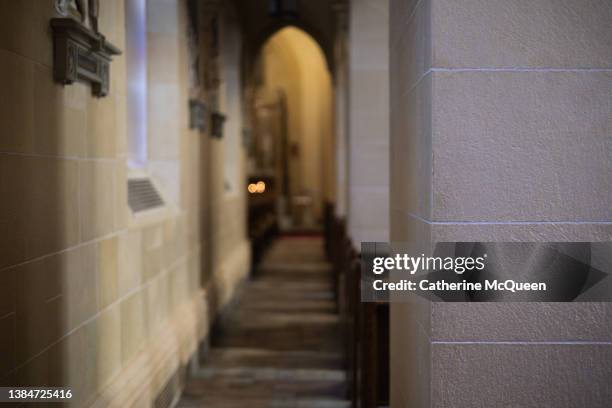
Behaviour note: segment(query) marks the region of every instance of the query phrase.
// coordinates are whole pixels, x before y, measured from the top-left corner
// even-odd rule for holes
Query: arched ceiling
[[[262,46],[273,34],[284,27],[292,25],[300,28],[313,37],[319,44],[325,55],[329,69],[333,66],[334,26],[334,5],[337,1],[327,0],[304,0],[298,1],[297,18],[289,18],[277,17],[269,15],[269,0],[235,0],[236,7],[239,13],[242,22],[244,38],[247,45],[247,56],[253,61]]]

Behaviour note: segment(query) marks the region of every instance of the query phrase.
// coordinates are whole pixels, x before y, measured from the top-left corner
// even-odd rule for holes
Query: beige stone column
[[[336,158],[335,162],[336,172],[335,211],[336,216],[343,218],[346,217],[347,212],[348,190],[348,180],[347,176],[348,170],[348,89],[349,85],[348,80],[348,5],[346,1],[342,0],[334,3],[336,31],[334,55],[335,60],[334,63],[334,88],[335,152]]]
[[[389,0],[356,0],[351,2],[349,14],[349,136],[348,149],[349,153],[348,174],[348,224],[349,234],[357,246],[363,241],[387,241],[389,234],[388,228],[389,222],[388,206],[389,184],[389,82],[388,73],[389,55],[388,50]]]
[[[391,0],[391,235],[393,240],[413,242],[462,241],[609,241],[612,237],[612,4],[608,0],[560,1],[483,0]],[[392,305],[392,407],[536,407],[541,408],[608,407],[612,398],[612,305],[589,303],[533,303],[501,304],[431,303],[416,300],[412,305]]]
[[[231,300],[240,282],[248,276],[250,265],[250,244],[247,237],[247,230],[245,156],[241,141],[242,136],[243,118],[235,103],[242,100],[242,91],[239,79],[240,44],[241,34],[237,13],[232,3],[208,0],[204,4],[205,36],[210,47],[203,62],[207,71],[205,75],[207,82],[206,102],[210,108],[226,115],[227,119],[224,125],[222,138],[212,138],[207,134],[207,155],[208,231],[209,280],[208,287],[214,291],[220,311]],[[226,149],[235,149],[232,153],[231,163],[227,163]],[[215,47],[210,46],[214,32],[218,42]],[[236,166],[232,170],[228,166]],[[208,132],[212,131],[209,125]]]

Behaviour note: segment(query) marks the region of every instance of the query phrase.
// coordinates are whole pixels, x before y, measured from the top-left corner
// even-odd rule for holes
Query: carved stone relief
[[[52,18],[51,23],[54,40],[54,74],[55,80],[64,84],[70,84],[76,81],[90,82],[92,86],[92,91],[95,96],[102,97],[108,95],[110,82],[110,65],[113,55],[117,55],[122,52],[107,40],[98,30],[99,0],[56,0],[55,7],[61,18]]]

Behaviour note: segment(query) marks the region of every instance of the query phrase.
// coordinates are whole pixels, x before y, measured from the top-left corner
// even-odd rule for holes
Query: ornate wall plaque
[[[217,138],[223,138],[223,131],[224,123],[227,117],[219,112],[213,112],[211,115],[211,131],[210,136]]]
[[[107,41],[104,36],[71,17],[55,18],[51,20],[54,42],[54,76],[57,81],[63,84],[71,84],[77,81],[87,82],[91,83],[93,94],[98,97],[103,97],[108,94],[110,81],[110,65],[113,55],[122,54],[119,49]],[[97,28],[97,9],[90,9],[88,16],[91,25]],[[90,2],[90,4],[98,2]]]

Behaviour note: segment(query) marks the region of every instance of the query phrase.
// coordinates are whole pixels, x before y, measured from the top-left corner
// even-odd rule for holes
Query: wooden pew
[[[389,406],[389,305],[385,302],[361,302],[361,263],[359,255],[347,234],[345,221],[333,216],[333,207],[329,206],[326,210],[325,247],[336,274],[335,281],[335,291],[342,320],[346,343],[348,383],[349,396],[355,408],[373,408]]]

